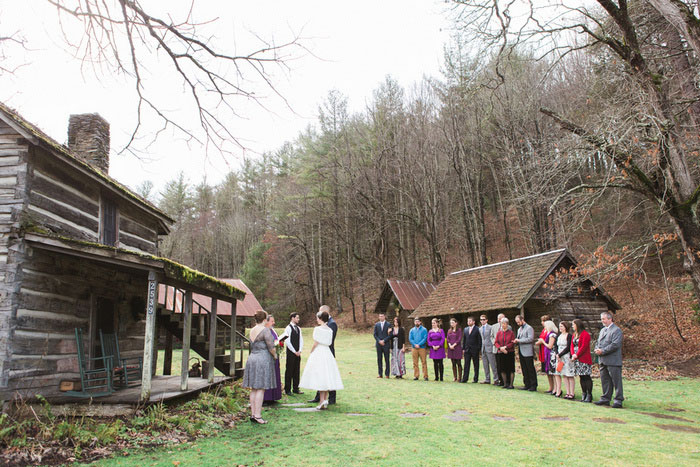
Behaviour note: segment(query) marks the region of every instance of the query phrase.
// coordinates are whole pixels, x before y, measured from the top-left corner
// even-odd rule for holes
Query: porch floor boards
[[[212,384],[208,383],[207,379],[203,378],[190,377],[188,380],[188,389],[185,391],[180,391],[180,375],[157,375],[152,378],[151,395],[149,404],[167,401],[192,395],[208,388],[233,379],[234,378],[223,376],[215,376]],[[141,394],[141,384],[119,389],[109,396],[105,396],[92,399],[88,398],[83,399],[74,397],[64,396],[60,396],[47,399],[52,404],[83,404],[87,403],[98,404],[103,404],[138,405]]]

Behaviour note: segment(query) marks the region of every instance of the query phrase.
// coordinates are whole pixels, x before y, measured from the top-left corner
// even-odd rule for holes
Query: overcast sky
[[[227,121],[231,131],[245,142],[246,150],[236,150],[227,160],[212,154],[206,157],[204,148],[185,143],[178,135],[164,134],[149,148],[147,158],[138,159],[131,155],[112,153],[110,175],[132,187],[150,179],[158,190],[182,170],[191,184],[197,184],[205,178],[211,184],[221,180],[230,167],[236,168],[244,156],[253,157],[265,151],[274,151],[316,120],[318,107],[333,88],[348,96],[350,111],[362,111],[376,88],[389,74],[407,89],[426,76],[439,76],[444,45],[449,35],[449,23],[444,0],[356,0],[351,2],[322,0],[231,0],[225,1],[197,0],[195,4],[197,20],[219,18],[213,27],[216,36],[229,42],[232,37],[239,53],[255,46],[251,31],[266,39],[284,41],[298,34],[311,53],[288,63],[289,71],[274,73],[275,85],[288,102],[291,110],[278,98],[271,96],[263,101],[266,109],[240,102],[240,112],[245,119]],[[111,123],[113,150],[123,147],[136,118],[133,86],[126,79],[101,75],[98,79],[71,57],[60,35],[54,9],[46,7],[45,0],[0,0],[0,33],[18,30],[28,39],[29,52],[14,51],[12,59],[26,64],[12,76],[0,75],[0,99],[61,143],[65,143],[69,113],[98,112]],[[178,100],[175,95],[171,104],[177,110]],[[152,64],[153,74],[158,72],[157,64]]]

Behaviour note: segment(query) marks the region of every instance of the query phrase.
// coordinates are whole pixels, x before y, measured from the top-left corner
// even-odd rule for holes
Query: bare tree
[[[697,216],[700,187],[696,160],[699,101],[698,90],[689,84],[699,72],[697,46],[700,41],[700,29],[695,2],[680,0],[627,1],[597,0],[597,8],[589,7],[590,3],[570,1],[553,2],[543,7],[533,0],[484,0],[470,1],[454,0],[457,23],[474,34],[487,46],[493,47],[501,61],[525,43],[554,58],[554,63],[575,51],[585,48],[598,55],[598,68],[619,85],[608,96],[624,95],[628,100],[622,113],[604,101],[595,103],[598,121],[580,120],[580,113],[572,111],[568,117],[555,110],[543,108],[542,112],[557,122],[562,129],[575,135],[606,157],[617,170],[618,185],[643,195],[672,220],[684,253],[684,266],[693,281],[696,297],[700,299],[700,223]],[[609,111],[619,119],[605,118]],[[498,76],[503,81],[502,67],[498,67]],[[592,184],[581,184],[585,189]]]
[[[296,36],[280,43],[259,37],[259,47],[244,52],[236,51],[234,44],[219,44],[211,28],[216,19],[196,22],[197,4],[192,0],[182,12],[181,4],[169,2],[163,7],[139,0],[45,0],[47,6],[53,7],[64,39],[84,65],[110,75],[123,75],[132,82],[136,97],[137,119],[124,149],[130,149],[137,138],[147,136],[153,139],[166,130],[173,130],[191,141],[226,153],[235,146],[244,147],[240,137],[231,130],[226,119],[240,117],[240,105],[247,100],[263,106],[262,98],[265,93],[274,95],[283,100],[273,81],[274,67],[286,70],[285,61],[301,50]],[[165,88],[182,89],[186,97],[176,104],[158,94]],[[143,126],[152,117],[160,122],[160,130],[153,132]],[[18,40],[16,36],[9,36],[8,40]]]

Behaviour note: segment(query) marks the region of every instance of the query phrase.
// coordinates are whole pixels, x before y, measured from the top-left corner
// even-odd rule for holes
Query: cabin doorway
[[[100,330],[105,334],[114,334],[118,328],[116,308],[116,304],[114,300],[102,297],[97,297],[94,310],[94,318],[93,322],[95,323],[93,341],[92,352],[95,357],[102,357],[102,351],[100,337]],[[102,362],[98,360],[96,364],[98,368],[103,367]]]

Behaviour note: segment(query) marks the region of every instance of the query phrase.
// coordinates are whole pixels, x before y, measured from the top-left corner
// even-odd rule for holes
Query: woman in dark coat
[[[505,316],[500,322],[501,329],[497,333],[494,345],[497,349],[497,353],[496,357],[499,363],[499,368],[501,372],[501,377],[504,384],[503,389],[513,389],[514,376],[515,370],[515,356],[514,351],[515,345],[514,341],[515,337],[513,331],[508,329],[509,321]]]
[[[391,374],[395,376],[395,378],[401,379],[406,372],[405,363],[405,352],[404,348],[405,342],[405,331],[402,327],[398,316],[396,316],[393,321],[393,326],[388,330],[389,336],[389,343],[391,355]]]

